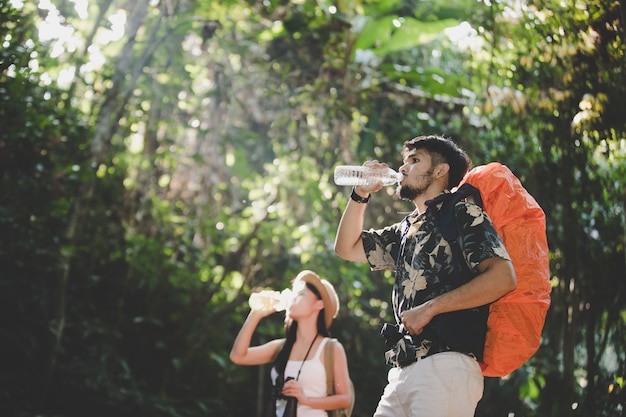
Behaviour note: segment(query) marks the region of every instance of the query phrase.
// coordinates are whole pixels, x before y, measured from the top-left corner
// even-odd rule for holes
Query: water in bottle
[[[250,295],[249,302],[250,309],[261,311],[269,311],[273,309],[276,311],[282,311],[286,310],[293,297],[293,293],[290,289],[286,289],[281,292],[273,290],[264,290]]]
[[[364,185],[373,185],[377,183],[381,183],[385,186],[396,184],[402,179],[402,175],[391,168],[382,169],[356,165],[340,165],[335,168],[334,175],[334,180],[337,185],[347,185],[351,186]]]

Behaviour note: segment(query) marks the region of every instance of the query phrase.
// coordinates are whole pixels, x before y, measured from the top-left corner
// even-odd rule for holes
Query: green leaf
[[[355,45],[355,49],[372,49],[377,55],[384,55],[394,52],[408,49],[431,42],[438,37],[442,35],[445,29],[456,26],[459,23],[453,19],[448,19],[431,22],[424,22],[409,17],[387,16],[380,19],[367,21],[364,25],[358,40]]]

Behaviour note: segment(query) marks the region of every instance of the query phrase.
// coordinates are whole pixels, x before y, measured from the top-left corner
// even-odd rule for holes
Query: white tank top
[[[311,397],[323,397],[327,396],[326,388],[326,372],[324,364],[320,359],[321,352],[324,352],[324,347],[329,338],[324,338],[318,347],[313,357],[304,361],[288,361],[285,370],[285,379],[289,377],[296,379],[301,366],[302,366],[298,380],[302,384],[304,395]],[[327,417],[328,413],[325,410],[315,409],[299,403],[297,409],[297,417]],[[282,417],[287,400],[277,400],[276,417]],[[271,368],[271,375],[272,381],[275,381],[278,375],[274,368]]]

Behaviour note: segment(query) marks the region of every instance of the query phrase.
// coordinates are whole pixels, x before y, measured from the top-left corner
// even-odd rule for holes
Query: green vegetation
[[[540,203],[547,214],[553,291],[541,349],[523,368],[504,379],[489,379],[476,416],[623,416],[626,411],[626,237],[626,47],[623,3],[614,1],[440,2],[392,1],[166,1],[11,1],[0,1],[0,286],[1,332],[0,415],[17,417],[126,416],[255,416],[266,385],[267,367],[236,367],[227,358],[233,339],[247,313],[247,295],[259,287],[283,288],[303,268],[312,269],[335,283],[343,306],[332,330],[346,348],[357,397],[354,416],[371,416],[385,383],[384,344],[378,333],[381,323],[391,320],[390,291],[393,276],[340,260],[332,250],[336,227],[350,191],[332,183],[333,166],[377,159],[398,167],[401,142],[420,134],[443,134],[457,140],[479,165],[496,159],[510,166]],[[375,227],[399,219],[411,207],[394,197],[392,188],[371,198],[366,223]],[[282,318],[277,314],[263,323],[255,343],[282,334]]]

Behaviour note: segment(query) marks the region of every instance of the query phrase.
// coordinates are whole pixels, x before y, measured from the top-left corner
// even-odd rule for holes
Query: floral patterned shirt
[[[453,265],[451,245],[443,238],[436,223],[436,214],[435,207],[431,207],[424,213],[418,215],[413,212],[400,222],[378,230],[371,229],[361,233],[366,256],[372,270],[395,270],[395,281],[393,291],[393,309],[397,324],[401,323],[399,316],[401,312],[423,303],[457,287],[454,280],[455,269]],[[484,260],[495,257],[511,260],[488,215],[477,205],[466,202],[459,202],[454,208],[458,233],[457,240],[465,262],[474,273],[478,272],[478,264]]]

